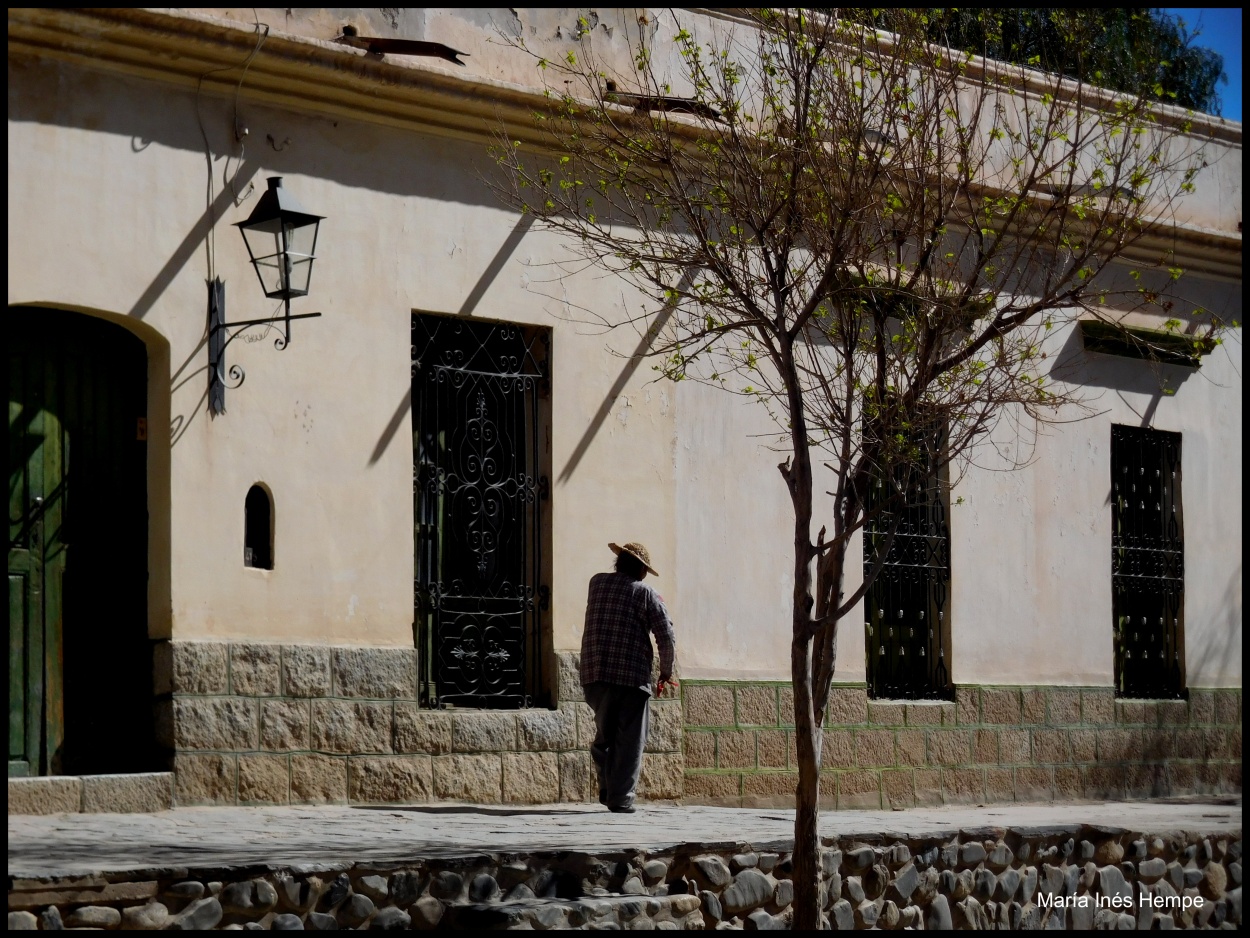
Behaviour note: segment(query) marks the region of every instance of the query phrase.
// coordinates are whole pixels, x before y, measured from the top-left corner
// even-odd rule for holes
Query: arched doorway
[[[161,768],[153,729],[151,651],[147,623],[147,352],[143,342],[120,325],[82,314],[42,308],[16,307],[9,310],[4,325],[8,360],[9,410],[10,776],[131,772]]]

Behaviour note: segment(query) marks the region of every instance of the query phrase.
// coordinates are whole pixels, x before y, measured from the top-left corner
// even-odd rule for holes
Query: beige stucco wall
[[[169,555],[152,563],[173,570],[168,613],[152,609],[153,636],[400,645],[411,644],[413,563],[409,391],[410,312],[419,310],[541,324],[553,329],[553,620],[555,647],[577,647],[586,580],[611,563],[608,540],[647,542],[659,570],[674,570],[673,406],[668,389],[641,387],[651,369],[637,369],[601,422],[594,418],[627,363],[608,349],[632,350],[637,336],[601,334],[574,321],[586,309],[612,316],[625,300],[620,283],[592,275],[564,276],[549,261],[564,252],[552,235],[534,232],[494,201],[479,175],[491,169],[484,147],[364,124],[299,116],[249,104],[243,109],[252,140],[237,175],[240,192],[274,174],[310,209],[324,215],[311,296],[294,302],[294,312],[323,311],[321,319],[295,322],[290,348],[275,352],[270,339],[232,342],[227,358],[248,372],[243,387],[227,392],[225,416],[206,416],[205,168],[193,93],[48,62],[22,61],[10,66],[9,183],[9,302],[49,304],[130,316],[168,342],[171,373],[170,435],[149,445],[170,447]],[[228,319],[263,317],[276,308],[260,293],[240,236],[230,225],[253,210],[256,194],[236,208],[221,193],[223,160],[216,155],[212,169],[221,217],[215,227],[216,271],[225,281]],[[243,495],[259,480],[273,490],[276,521],[273,572],[242,567]],[[229,103],[205,97],[199,105],[216,148],[228,148]]]
[[[1036,442],[1027,421],[1020,441],[1016,424],[1004,425],[996,437],[1008,453],[1023,455],[1029,464],[1012,471],[993,447],[982,447],[953,491],[950,520],[952,553],[951,599],[952,676],[956,683],[1107,685],[1113,683],[1111,570],[1110,441],[1112,424],[1148,425],[1182,434],[1186,589],[1184,619],[1187,678],[1191,686],[1241,686],[1241,332],[1204,360],[1200,371],[1084,353],[1072,327],[1055,336],[1050,347],[1064,359],[1058,371],[1079,388],[1092,417],[1043,428]],[[758,407],[713,389],[683,383],[678,399],[678,528],[681,592],[676,618],[691,640],[686,673],[706,679],[788,679],[792,509],[776,464],[783,458],[759,436],[775,429]],[[840,625],[837,680],[864,681],[866,677],[862,603]],[[1188,287],[1208,307],[1232,315],[1241,304],[1240,286],[1197,281]],[[859,585],[860,545],[853,543],[847,592]],[[818,500],[814,526],[829,522],[830,499]],[[1163,380],[1178,386],[1174,395],[1160,392]]]
[[[129,318],[150,344],[153,637],[410,646],[412,639],[411,421],[407,408],[410,312],[420,310],[544,325],[553,330],[551,628],[556,649],[578,646],[587,577],[610,564],[607,540],[647,543],[677,624],[685,672],[692,676],[784,679],[789,673],[790,507],[774,453],[759,435],[775,428],[751,404],[697,385],[654,383],[650,364],[628,365],[639,336],[629,329],[607,334],[577,321],[586,309],[611,318],[638,303],[621,281],[551,266],[565,252],[558,238],[529,228],[494,201],[481,177],[492,169],[484,141],[459,141],[406,128],[258,103],[242,91],[239,118],[250,129],[241,161],[234,147],[230,98],[24,54],[9,58],[9,302],[57,305]],[[1187,551],[1186,646],[1191,686],[1241,684],[1240,331],[1167,397],[1143,363],[1090,357],[1084,378],[1099,416],[1048,432],[1031,467],[1009,474],[974,468],[955,493],[966,501],[953,509],[953,671],[956,682],[1108,684],[1111,680],[1108,470],[1110,423],[1141,423],[1183,431]],[[294,323],[291,346],[277,353],[269,340],[232,343],[228,359],[248,370],[243,388],[227,392],[228,414],[211,420],[205,412],[206,235],[214,246],[230,320],[269,315],[234,223],[252,211],[256,193],[237,207],[221,187],[225,172],[242,192],[277,174],[309,209],[325,215],[311,296],[294,302],[295,312],[323,311],[323,318]],[[426,11],[416,34],[407,13],[377,33],[448,42],[474,54],[466,75],[533,85],[534,73],[485,42],[492,29],[470,13]],[[1240,221],[1240,135],[1235,146],[1225,142],[1186,219],[1227,230]],[[276,562],[272,573],[242,567],[243,497],[256,480],[273,489],[276,507]],[[290,33],[328,40],[339,12],[261,10],[261,17]],[[837,680],[864,680],[863,626],[858,611],[842,627]],[[1214,280],[1189,286],[1211,310],[1240,312],[1240,284]],[[560,14],[521,13],[535,36],[558,49]],[[205,220],[206,164],[197,111],[213,148],[214,225]],[[229,12],[246,29],[251,13]]]
[[[1026,468],[1001,473],[1002,459],[986,451],[954,493],[965,500],[951,511],[953,676],[957,683],[1111,684],[1113,679],[1111,565],[1110,436],[1113,423],[1181,433],[1185,551],[1184,631],[1188,683],[1192,686],[1239,686],[1241,679],[1241,491],[1236,479],[1241,467],[1240,333],[1204,361],[1200,371],[1085,353],[1070,328],[1051,343],[1075,359],[1064,375],[1079,386],[1093,417],[1043,429]],[[1226,310],[1240,309],[1240,288],[1220,285],[1215,292]],[[1161,378],[1180,384],[1173,396],[1160,392]]]

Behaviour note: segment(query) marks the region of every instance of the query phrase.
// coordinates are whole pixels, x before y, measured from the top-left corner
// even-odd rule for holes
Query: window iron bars
[[[541,473],[540,400],[549,393],[548,336],[545,330],[417,314],[412,323],[412,386],[414,418],[415,626],[419,664],[419,697],[422,705],[515,708],[533,706],[541,685],[540,623],[545,591],[542,585],[542,529],[539,504],[548,489]]]
[[[871,483],[866,501],[868,519],[864,531],[864,572],[867,577],[888,542],[887,557],[865,597],[865,621],[869,696],[878,699],[954,699],[946,655],[950,577],[949,494],[941,472],[932,470],[932,454],[941,451],[943,433],[934,431],[926,446],[917,446],[913,460],[884,471]],[[892,542],[889,530],[898,520]]]
[[[1183,519],[1181,505],[1181,435],[1139,427],[1113,426],[1111,461],[1113,526],[1112,569],[1115,680],[1118,696],[1129,698],[1181,698],[1185,693],[1182,630],[1184,583]]]

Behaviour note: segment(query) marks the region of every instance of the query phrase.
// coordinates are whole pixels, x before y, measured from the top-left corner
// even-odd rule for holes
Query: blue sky
[[[1242,12],[1240,8],[1166,8],[1166,12],[1180,16],[1190,31],[1199,33],[1193,45],[1210,48],[1224,57],[1224,69],[1229,82],[1216,85],[1220,96],[1222,116],[1229,119],[1242,121],[1241,87],[1242,29]]]

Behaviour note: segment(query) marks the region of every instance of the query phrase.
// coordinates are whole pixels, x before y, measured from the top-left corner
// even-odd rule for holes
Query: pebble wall
[[[76,928],[176,929],[529,929],[538,928],[779,929],[789,927],[793,899],[792,862],[784,844],[689,845],[671,850],[490,856],[318,869],[153,870],[107,877],[10,881],[8,927],[13,930]],[[822,850],[822,905],[827,925],[838,928],[1239,928],[1242,922],[1242,839],[1240,833],[1215,837],[1175,832],[1153,834],[1075,826],[1068,828],[965,829],[902,840],[878,834],[827,840]]]

